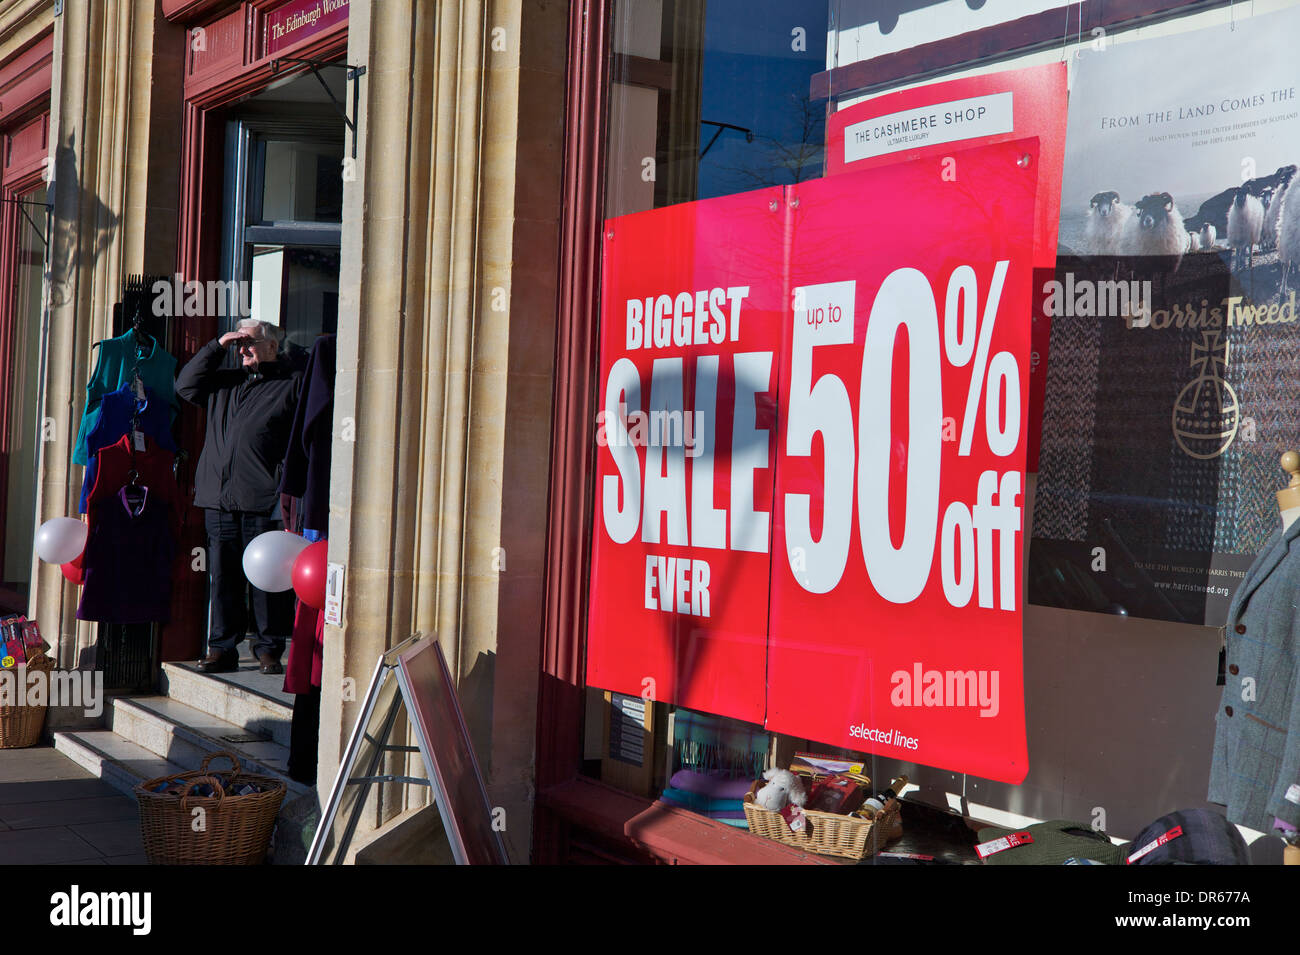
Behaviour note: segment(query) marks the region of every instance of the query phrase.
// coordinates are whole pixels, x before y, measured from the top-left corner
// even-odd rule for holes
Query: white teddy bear
[[[762,808],[777,812],[785,807],[788,802],[800,807],[806,805],[807,793],[799,779],[790,771],[782,769],[768,769],[762,776],[768,782],[755,793],[755,803]]]

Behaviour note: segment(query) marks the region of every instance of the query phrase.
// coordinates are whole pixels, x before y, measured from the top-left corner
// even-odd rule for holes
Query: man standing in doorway
[[[195,474],[195,505],[204,509],[211,583],[210,628],[207,653],[197,666],[204,673],[232,672],[238,667],[238,645],[247,633],[263,674],[283,673],[281,660],[293,623],[293,592],[267,593],[250,585],[243,574],[242,557],[247,544],[262,532],[284,529],[279,516],[278,487],[301,383],[301,373],[279,360],[279,328],[250,318],[198,351],[176,377],[176,395],[207,410],[205,441]],[[237,349],[240,367],[222,368],[228,346]]]

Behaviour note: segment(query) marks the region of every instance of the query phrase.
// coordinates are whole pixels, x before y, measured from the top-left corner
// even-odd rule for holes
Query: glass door
[[[284,336],[283,348],[289,361],[301,361],[318,336],[337,332],[339,251],[341,237],[343,140],[341,124],[257,117],[234,120],[228,126],[227,193],[237,199],[227,206],[226,240],[223,251],[223,279],[250,283],[245,301],[248,315],[242,314],[232,285],[230,306],[227,310],[227,327],[233,328],[243,316],[279,325]]]

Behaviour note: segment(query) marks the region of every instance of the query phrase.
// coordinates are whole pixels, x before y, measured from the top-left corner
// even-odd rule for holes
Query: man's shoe
[[[218,673],[235,672],[238,668],[238,655],[233,653],[218,651],[210,651],[197,665],[197,671],[204,673]]]
[[[260,664],[260,672],[263,674],[274,675],[283,673],[283,667],[279,659],[266,652],[256,654]]]

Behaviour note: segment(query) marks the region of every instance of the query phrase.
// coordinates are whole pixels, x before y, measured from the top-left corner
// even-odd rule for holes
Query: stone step
[[[125,739],[111,731],[105,729],[62,732],[56,732],[53,737],[55,748],[89,772],[120,791],[134,797],[134,786],[148,779],[183,772],[185,768],[169,761],[156,753]]]
[[[245,667],[241,660],[241,670],[231,674],[206,674],[198,672],[192,664],[171,662],[163,663],[160,681],[160,691],[172,700],[248,732],[267,736],[286,748],[290,742],[293,696],[279,691],[283,677],[262,675],[253,667]]]
[[[286,798],[304,793],[310,788],[287,777],[289,748],[265,734],[258,734],[168,697],[146,696],[116,698],[108,715],[108,727],[118,735],[189,770],[199,769],[205,756],[216,751],[227,750],[237,755],[244,771],[274,777],[285,781],[289,791]],[[220,772],[229,768],[230,762],[224,758],[213,761],[212,768]],[[256,734],[263,738],[248,739]]]
[[[136,785],[147,780],[184,772],[187,768],[109,730],[54,733],[55,748],[83,768],[125,794],[134,798]],[[280,864],[300,865],[305,859],[305,848],[317,820],[301,808],[319,805],[314,791],[290,782],[297,789],[286,793],[269,850],[268,861]]]

